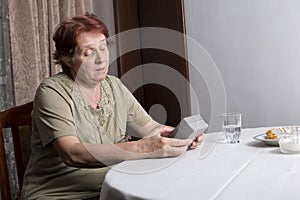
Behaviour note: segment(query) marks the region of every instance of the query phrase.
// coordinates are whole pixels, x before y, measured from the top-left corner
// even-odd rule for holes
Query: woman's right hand
[[[187,150],[189,145],[192,143],[192,139],[180,139],[163,137],[160,133],[149,137],[143,138],[138,141],[137,142],[138,147],[137,151],[138,153],[142,153],[148,158],[169,157],[173,157],[178,156],[183,153]]]

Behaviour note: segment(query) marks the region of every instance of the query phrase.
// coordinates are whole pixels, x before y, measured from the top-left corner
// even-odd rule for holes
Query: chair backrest
[[[3,128],[11,128],[12,136],[14,147],[15,158],[16,160],[17,174],[19,185],[20,191],[22,186],[23,180],[23,176],[25,171],[26,165],[23,160],[22,154],[20,137],[19,132],[19,126],[31,126],[32,122],[31,113],[33,109],[33,102],[29,102],[29,103],[19,106],[14,107],[0,113],[0,160],[1,180],[2,186],[1,190],[2,200],[8,200],[12,199],[11,190],[9,182],[7,164],[7,162],[11,162],[6,156],[3,135]]]

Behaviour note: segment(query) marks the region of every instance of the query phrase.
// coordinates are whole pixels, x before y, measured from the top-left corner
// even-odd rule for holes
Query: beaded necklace
[[[81,87],[78,83],[79,89],[83,97],[89,105],[90,105],[94,108],[99,108],[99,104],[101,97],[101,83],[100,83],[98,84],[97,84],[94,94],[90,94],[92,93],[86,88],[82,86]]]

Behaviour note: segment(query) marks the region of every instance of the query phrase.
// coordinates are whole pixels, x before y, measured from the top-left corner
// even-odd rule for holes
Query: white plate
[[[266,134],[264,133],[262,134],[260,134],[253,137],[253,139],[264,142],[265,143],[268,145],[274,146],[278,146],[279,145],[278,140],[279,139],[268,139],[264,138],[266,137]]]

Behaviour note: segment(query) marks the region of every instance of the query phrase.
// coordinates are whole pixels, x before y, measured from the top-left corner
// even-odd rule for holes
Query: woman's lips
[[[96,71],[100,71],[100,72],[105,70],[107,66],[106,65],[104,61],[101,65],[102,65],[102,68],[100,65],[97,69],[96,67]],[[105,66],[103,66],[103,65],[104,65]]]

